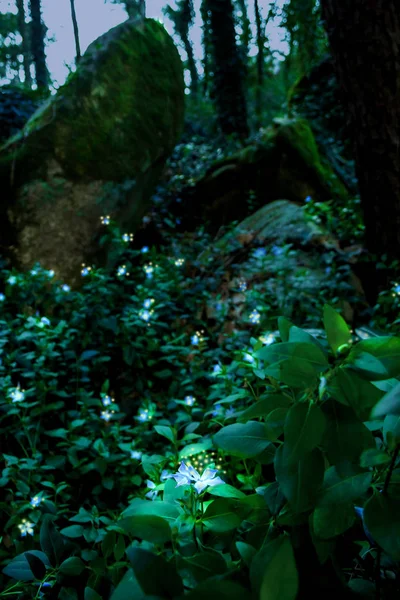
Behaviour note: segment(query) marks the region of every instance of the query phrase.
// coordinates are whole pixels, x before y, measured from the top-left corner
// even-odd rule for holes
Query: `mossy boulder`
[[[177,48],[161,23],[150,19],[142,21],[131,19],[114,28],[90,45],[76,72],[71,75],[64,86],[35,113],[21,132],[6,142],[0,151],[0,185],[5,193],[2,208],[4,228],[2,238],[13,249],[12,258],[20,267],[29,267],[38,261],[45,267],[53,269],[65,280],[74,281],[82,262],[89,262],[96,254],[102,214],[110,214],[125,230],[134,231],[147,209],[149,200],[166,160],[181,136],[184,116],[184,88],[183,69]]]
[[[312,131],[307,121],[303,119],[275,119],[272,126],[262,132],[261,136],[248,146],[229,157],[213,164],[203,177],[199,179],[187,195],[191,210],[199,219],[208,221],[216,228],[231,221],[244,219],[249,213],[250,195],[253,209],[283,197],[302,204],[307,196],[312,196],[315,200],[324,201],[334,198],[345,200],[348,196],[348,190],[334,172],[328,161],[321,156]]]

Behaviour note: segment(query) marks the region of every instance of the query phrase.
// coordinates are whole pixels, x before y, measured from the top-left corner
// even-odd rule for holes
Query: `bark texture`
[[[45,49],[45,45],[44,41],[45,35],[45,30],[42,19],[41,10],[41,0],[30,0],[30,11],[32,20],[31,27],[31,48],[33,60],[35,66],[36,78],[36,83],[39,89],[48,89],[49,83],[48,72],[46,64]]]

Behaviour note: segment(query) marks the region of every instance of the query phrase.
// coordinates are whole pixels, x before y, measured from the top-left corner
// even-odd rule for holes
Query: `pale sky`
[[[68,74],[68,65],[73,65],[75,54],[75,49],[70,9],[70,0],[42,0],[43,18],[48,28],[48,36],[56,40],[47,46],[47,64],[55,82],[61,85]],[[84,52],[89,44],[106,31],[124,21],[127,16],[122,6],[105,0],[75,0],[82,51]],[[166,27],[172,34],[172,25],[163,17],[162,8],[168,3],[175,7],[175,0],[147,0],[147,17],[163,19]],[[195,25],[192,29],[191,34],[197,56],[201,57],[201,22],[198,11]],[[285,46],[282,42],[282,30],[273,25],[268,33],[272,47],[283,50]],[[0,0],[0,11],[15,10],[15,0]],[[198,8],[200,0],[194,0]],[[24,0],[26,5],[29,0]]]

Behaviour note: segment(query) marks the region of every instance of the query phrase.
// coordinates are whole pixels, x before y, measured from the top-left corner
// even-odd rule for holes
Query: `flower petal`
[[[209,484],[208,482],[199,480],[194,484],[194,488],[195,488],[198,494],[200,494],[203,490],[207,488]]]

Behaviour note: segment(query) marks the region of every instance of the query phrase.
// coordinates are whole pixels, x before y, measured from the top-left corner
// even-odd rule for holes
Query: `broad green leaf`
[[[285,342],[264,347],[255,353],[256,357],[265,361],[269,364],[292,358],[297,358],[308,362],[319,372],[326,369],[329,365],[327,359],[321,349],[314,344],[301,342]]]
[[[58,565],[62,557],[64,550],[64,541],[62,536],[56,528],[50,515],[45,515],[40,530],[40,545],[42,550],[48,557],[52,565],[54,566]]]
[[[389,415],[384,419],[383,426],[383,434],[385,443],[387,444],[390,450],[394,450],[395,446],[400,443],[400,415]]]
[[[353,525],[355,518],[353,503],[348,503],[346,504],[333,504],[329,506],[319,507],[315,508],[312,518],[315,535],[320,538],[327,539],[335,537],[342,534]]]
[[[318,380],[319,374],[318,372],[310,362],[300,357],[295,356],[273,363],[264,370],[265,375],[274,379],[293,388],[305,389],[314,386]]]
[[[132,569],[129,569],[121,580],[111,596],[110,600],[126,600],[130,599],[139,600],[144,600],[149,597],[143,591],[140,586]]]
[[[371,418],[383,418],[389,415],[400,415],[400,382],[382,397],[373,409],[371,413]]]
[[[85,530],[83,526],[81,525],[73,525],[62,529],[60,533],[66,537],[74,539],[74,538],[78,538],[83,536]]]
[[[364,451],[361,456],[360,461],[360,466],[363,468],[367,468],[386,464],[390,462],[390,456],[385,452],[376,448],[371,448]]]
[[[32,571],[26,556],[27,552],[25,552],[13,558],[11,562],[1,571],[6,575],[18,581],[28,582],[33,581],[35,577]],[[34,550],[30,550],[29,553],[39,559],[46,567],[50,567],[50,564],[49,560],[44,552]]]
[[[252,561],[254,557],[257,552],[255,548],[251,545],[244,542],[238,541],[236,543],[236,547],[240,555],[240,556],[247,567],[250,567]]]
[[[155,515],[140,514],[118,520],[116,525],[130,535],[149,542],[157,544],[162,544],[171,540],[171,530],[167,520],[161,517]]]
[[[295,461],[289,461],[286,456],[286,443],[279,447],[276,453],[275,460],[275,468],[276,478],[283,493],[293,509],[297,513],[301,513],[314,507],[319,489],[323,482],[324,470],[324,459],[322,454],[317,448]]]
[[[377,388],[371,383],[357,375],[358,374],[349,368],[340,367],[335,374],[330,380],[328,385],[328,389],[331,396],[340,403],[351,407],[357,416],[362,421],[369,420],[371,409],[383,396],[383,392]]]
[[[154,427],[155,431],[160,435],[166,438],[174,444],[176,440],[176,435],[174,430],[172,427],[159,425]]]
[[[214,436],[213,440],[216,446],[234,456],[238,456],[244,458],[248,458],[253,457],[259,454],[268,447],[270,443],[266,436],[266,432],[264,424],[257,422],[250,421],[245,424],[240,423],[229,425],[223,428]]]
[[[41,580],[45,577],[46,571],[46,567],[40,558],[33,554],[32,555],[28,550],[25,555],[35,579]]]
[[[210,495],[227,498],[231,498],[242,499],[247,497],[243,492],[228,484],[222,484],[211,487],[209,487],[208,492]]]
[[[285,537],[273,558],[266,568],[260,591],[260,600],[295,600],[297,596],[299,585],[299,580],[296,563],[292,546],[289,537]]]
[[[366,503],[364,509],[364,519],[365,525],[372,537],[391,558],[396,561],[400,560],[400,504],[398,498],[392,498],[383,494],[375,493]]]
[[[71,557],[63,561],[59,567],[59,571],[65,575],[72,576],[78,576],[85,570],[85,565],[82,560],[78,557]]]
[[[328,507],[333,505],[350,503],[363,496],[368,490],[372,481],[372,472],[362,472],[349,468],[348,472],[344,471],[339,473],[337,467],[331,466],[325,473],[323,485],[318,498],[318,507]]]
[[[337,313],[333,308],[326,304],[323,311],[323,318],[324,326],[327,336],[328,342],[335,355],[339,347],[349,343],[351,339],[351,333],[349,328],[342,316]]]
[[[191,444],[183,448],[179,453],[179,459],[181,460],[206,451],[212,448],[212,439],[207,439],[200,443]]]
[[[101,596],[94,590],[91,588],[87,586],[86,588],[85,586],[84,596],[84,600],[102,600]]]
[[[166,560],[163,556],[157,555],[144,549],[135,547],[130,547],[126,552],[137,581],[144,592],[148,595],[169,598],[175,597],[183,593],[184,590],[181,578],[178,574],[174,562]]]
[[[206,528],[214,532],[219,533],[230,531],[237,528],[241,524],[242,518],[239,511],[237,501],[233,501],[229,499],[222,498],[215,500],[209,504],[203,516],[202,521]]]
[[[278,327],[280,335],[282,342],[288,342],[289,340],[289,336],[290,330],[293,325],[289,320],[284,317],[280,316],[278,319]]]
[[[326,419],[322,411],[317,405],[309,403],[298,403],[291,407],[286,417],[284,428],[284,437],[285,457],[288,462],[297,461],[320,444],[326,427]]]
[[[360,373],[360,375],[372,381],[377,379],[377,381],[386,379],[395,378],[400,375],[400,337],[383,336],[364,340],[357,344],[352,350],[347,360],[350,365]]]
[[[237,417],[238,421],[247,421],[252,419],[266,416],[276,409],[288,407],[292,404],[292,400],[288,397],[282,394],[271,394],[271,395],[257,402],[242,412],[238,413]]]
[[[330,464],[337,464],[343,461],[358,462],[360,458],[361,453],[368,448],[374,448],[376,447],[373,435],[361,421],[356,416],[353,410],[330,399],[322,405],[322,409],[327,419],[327,426],[321,444],[322,447],[327,453]]]
[[[136,515],[154,515],[163,518],[172,524],[182,512],[182,509],[176,504],[164,502],[154,502],[150,500],[143,500],[136,497],[127,508],[122,513],[122,517],[128,517]],[[176,482],[172,482],[176,487]]]
[[[260,548],[252,558],[250,568],[250,579],[254,598],[259,598],[260,591],[268,565],[270,564],[277,553],[283,542],[284,536],[280,535],[278,532],[270,530],[261,542],[263,543]]]
[[[227,571],[227,565],[220,553],[212,550],[207,550],[189,557],[182,557],[182,566],[186,569],[188,569],[196,581],[200,582],[216,575],[221,575]]]
[[[276,441],[279,437],[283,434],[286,417],[288,412],[288,408],[277,408],[268,415],[265,420],[266,434],[268,439],[272,442]]]

